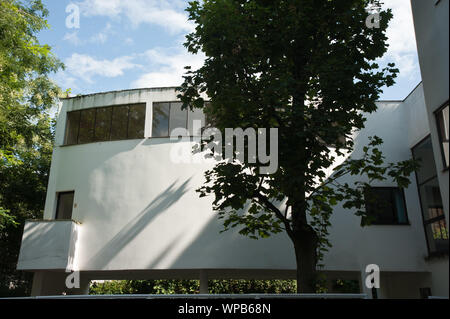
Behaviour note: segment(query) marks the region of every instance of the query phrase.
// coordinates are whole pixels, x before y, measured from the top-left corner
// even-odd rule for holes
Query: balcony
[[[79,230],[79,224],[71,220],[30,220],[25,223],[20,252],[17,267],[18,270],[73,270],[74,264],[75,248]]]

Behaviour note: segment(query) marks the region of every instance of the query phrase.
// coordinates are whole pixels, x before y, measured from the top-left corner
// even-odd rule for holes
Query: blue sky
[[[61,0],[43,0],[50,12],[48,19],[51,28],[40,33],[39,40],[52,46],[54,53],[66,64],[66,70],[55,74],[52,78],[64,89],[71,88],[73,94],[85,94],[106,91],[145,87],[175,86],[181,84],[184,65],[190,65],[195,68],[201,66],[204,57],[189,54],[182,45],[186,34],[193,30],[193,24],[187,20],[187,14],[184,10],[188,1],[180,0],[81,0],[77,1]],[[417,56],[413,24],[409,0],[389,0],[387,5],[393,9],[394,18],[388,31],[390,49],[383,60],[395,62],[400,70],[400,74],[394,87],[386,88],[382,96],[383,100],[397,100],[405,98],[421,79]],[[75,22],[71,17],[72,11],[66,12],[67,6],[71,4],[76,5],[80,12],[79,28],[72,28],[65,22],[69,16],[69,22]]]

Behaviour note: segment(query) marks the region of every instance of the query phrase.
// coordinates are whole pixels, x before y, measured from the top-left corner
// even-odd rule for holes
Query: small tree
[[[333,175],[327,179],[325,171],[335,163],[337,157],[353,149],[353,133],[364,128],[365,114],[375,112],[382,86],[392,86],[398,70],[391,63],[382,69],[373,61],[383,56],[387,49],[385,32],[392,15],[390,10],[380,12],[380,28],[366,28],[367,8],[380,3],[373,0],[282,0],[275,1],[207,0],[190,2],[188,9],[190,19],[196,23],[196,30],[187,36],[186,46],[191,53],[205,52],[206,60],[200,69],[192,71],[189,67],[179,96],[187,107],[203,108],[211,124],[223,132],[225,128],[278,128],[278,171],[269,175],[259,173],[260,164],[229,158],[205,173],[207,183],[198,190],[201,196],[214,195],[213,208],[224,221],[225,230],[239,225],[241,234],[256,238],[285,231],[293,243],[297,264],[298,292],[316,292],[317,265],[329,245],[327,238],[330,215],[338,202],[343,202],[345,208],[356,208],[356,215],[364,215],[364,191],[373,181],[390,178],[403,188],[409,184],[408,177],[417,165],[412,161],[385,164],[383,155],[377,147],[382,140],[373,136],[361,159],[350,159],[336,168]],[[339,178],[346,174],[365,176],[353,185],[339,183]],[[201,93],[206,93],[211,103],[205,104]],[[335,145],[334,153],[328,146]],[[345,142],[337,137],[345,137]]]
[[[53,144],[53,134],[49,112],[60,92],[58,86],[49,79],[49,75],[62,67],[62,63],[52,54],[49,46],[40,44],[37,38],[38,32],[49,27],[45,18],[48,13],[41,0],[0,0],[0,257],[0,296],[28,294],[31,285],[30,274],[16,271],[16,266],[25,219],[42,218]]]

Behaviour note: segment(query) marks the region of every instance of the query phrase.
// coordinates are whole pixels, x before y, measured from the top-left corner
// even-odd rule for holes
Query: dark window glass
[[[170,103],[153,103],[153,114],[152,133],[152,137],[169,137],[169,121]]]
[[[448,237],[448,231],[446,227],[445,216],[444,218],[426,223],[425,228],[426,232],[427,240],[429,244],[429,248],[431,252],[448,252],[449,248]]]
[[[113,108],[110,107],[106,108],[100,108],[96,109],[95,135],[95,141],[107,141],[110,139],[111,117],[112,113],[112,109]]]
[[[438,124],[439,136],[444,167],[445,168],[449,167],[449,104],[440,109],[436,114]]]
[[[408,222],[404,198],[403,190],[399,188],[381,187],[375,187],[367,190],[365,194],[365,203],[367,216],[363,218],[362,223],[364,225],[371,224],[380,225],[407,224]]]
[[[77,111],[67,113],[67,122],[65,136],[65,145],[88,143],[102,141],[131,139],[144,138],[146,104],[144,104],[125,105],[106,107],[88,109]]]
[[[424,219],[425,229],[428,245],[431,252],[448,251],[448,234],[446,226],[445,218],[438,180],[437,177],[422,184],[419,189]]]
[[[112,112],[113,112],[112,116],[111,133],[111,140],[120,140],[127,139],[128,121],[128,106],[124,105],[126,106],[114,106]]]
[[[421,197],[422,209],[423,210],[425,219],[430,219],[436,217],[436,212],[443,208],[442,201],[437,177],[432,179],[419,186],[419,191]]]
[[[80,144],[85,143],[89,143],[94,141],[94,132],[95,116],[96,110],[94,109],[87,109],[85,110],[81,110],[80,125],[78,137],[78,143]]]
[[[128,135],[128,139],[137,139],[144,138],[145,118],[145,113],[146,111],[145,104],[139,104],[137,105],[133,105],[129,106],[129,112]]]
[[[59,193],[58,196],[56,219],[62,220],[68,220],[72,219],[72,213],[74,197],[74,192],[65,192],[63,193]]]
[[[189,134],[193,136],[200,136],[203,128],[206,126],[205,122],[205,117],[204,112],[200,109],[197,108],[192,111],[188,110],[188,126]],[[197,121],[196,126],[194,125],[194,121]],[[197,124],[199,123],[200,125]]]
[[[75,111],[73,112],[68,112],[67,115],[67,121],[65,135],[65,144],[71,145],[72,144],[77,144],[78,133],[79,127],[80,115],[81,111]]]
[[[182,104],[183,103],[179,102],[170,103],[169,130],[170,128],[169,134],[171,134],[171,131],[178,128],[182,128],[187,129],[187,119],[188,113],[187,109],[181,110]]]
[[[421,165],[419,169],[416,173],[424,225],[429,253],[448,253],[449,248],[448,233],[448,229],[446,224],[441,195],[433,153],[430,136],[413,148],[412,151],[414,158],[421,160]]]
[[[419,184],[427,180],[428,180],[436,175],[436,169],[431,140],[431,138],[427,138],[413,148],[413,155],[415,159],[421,160],[421,165],[420,169],[416,173]]]

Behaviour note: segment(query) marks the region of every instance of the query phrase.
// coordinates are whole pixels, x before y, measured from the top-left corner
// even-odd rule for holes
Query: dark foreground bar
[[[359,318],[368,316],[382,318],[386,317],[386,310],[391,315],[397,311],[403,316],[408,312],[412,314],[419,310],[430,309],[447,311],[449,305],[448,300],[368,300],[364,294],[290,294],[286,295],[274,294],[218,295],[198,295],[106,295],[70,296],[48,296],[0,299],[0,309],[12,309],[16,313],[32,310],[37,312],[41,310],[47,313],[50,309],[62,308],[68,310],[71,314],[88,312],[91,316],[98,313],[103,317],[107,313],[115,314],[125,313],[127,319],[138,313],[145,314],[144,318],[304,318],[321,317],[325,315],[335,318]]]

